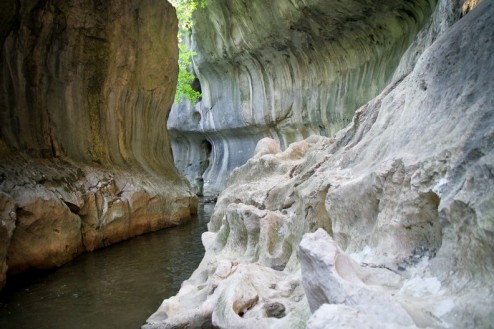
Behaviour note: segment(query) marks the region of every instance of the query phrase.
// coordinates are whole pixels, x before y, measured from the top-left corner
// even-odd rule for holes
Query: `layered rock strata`
[[[195,105],[176,105],[170,115],[169,124],[176,165],[200,191],[202,183],[204,193],[213,195],[222,190],[226,178],[233,169],[245,163],[253,154],[257,141],[265,136],[278,140],[283,148],[290,143],[314,134],[331,136],[350,122],[356,109],[378,94],[390,81],[402,55],[434,9],[435,1],[388,1],[384,2],[320,0],[300,1],[263,1],[222,0],[209,3],[206,8],[197,12],[190,46],[198,54],[194,58],[194,66],[203,94],[202,101]],[[197,151],[205,140],[213,146],[208,168],[204,169],[200,164],[203,160]]]
[[[1,244],[0,253],[3,274],[7,265],[12,273],[32,267],[46,268],[62,264],[85,250],[92,250],[140,234],[183,222],[195,211],[196,200],[187,182],[179,175],[174,167],[166,129],[166,121],[175,90],[178,70],[177,20],[174,8],[165,1],[137,0],[87,1],[25,1],[21,0],[1,5],[9,10],[2,11],[2,48],[0,60],[0,151],[2,158],[0,165]]]
[[[311,136],[280,151],[276,140],[264,139],[259,142],[256,155],[241,167],[233,171],[222,193],[203,239],[206,253],[200,265],[176,296],[166,300],[143,328],[209,327],[222,328],[490,328],[494,320],[494,238],[494,87],[492,54],[494,50],[494,1],[484,1],[426,47],[411,65],[418,44],[427,44],[427,40],[417,40],[399,67],[412,67],[411,71],[390,85],[356,112],[350,124],[333,138]],[[425,37],[438,33],[442,21],[440,11],[421,34]],[[438,8],[441,12],[450,1],[443,1]]]

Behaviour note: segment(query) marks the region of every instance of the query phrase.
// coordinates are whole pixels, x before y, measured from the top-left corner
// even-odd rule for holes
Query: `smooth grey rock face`
[[[410,73],[390,85],[356,112],[351,123],[333,138],[313,136],[292,144],[285,150],[277,153],[265,152],[267,140],[260,142],[257,154],[241,167],[233,170],[222,193],[203,239],[206,255],[197,269],[176,296],[166,300],[143,328],[171,328],[200,323],[223,328],[489,328],[494,320],[494,229],[494,96],[494,60],[494,1],[485,1],[444,32],[422,52]],[[266,309],[274,303],[283,304],[286,315],[280,318],[267,316]]]
[[[6,265],[11,273],[22,271],[30,267],[47,268],[61,265],[84,251],[90,251],[133,236],[177,224],[189,219],[195,209],[197,201],[185,179],[174,168],[166,126],[166,120],[176,87],[178,66],[177,19],[174,8],[166,1],[136,0],[86,1],[34,1],[2,1],[0,32],[0,191],[9,197],[0,197],[0,238],[0,285],[4,284]],[[13,210],[15,217],[8,215]]]
[[[204,194],[218,194],[223,188],[228,174],[235,168],[245,163],[253,154],[257,141],[266,136],[278,140],[282,148],[313,134],[331,136],[350,122],[356,109],[378,94],[390,81],[401,57],[433,10],[436,1],[388,1],[384,2],[320,0],[301,1],[219,0],[210,3],[196,14],[191,46],[198,54],[194,58],[194,68],[201,85],[203,100],[193,107],[189,104],[174,105],[168,121],[177,168],[193,182],[202,177]],[[207,171],[197,168],[202,159],[196,156],[203,139],[212,144],[212,157]]]

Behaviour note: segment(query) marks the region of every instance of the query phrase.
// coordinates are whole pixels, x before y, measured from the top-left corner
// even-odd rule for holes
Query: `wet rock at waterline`
[[[185,179],[179,175],[174,167],[166,127],[166,121],[176,87],[178,67],[177,20],[174,8],[165,1],[138,0],[134,1],[21,1],[2,2],[0,33],[1,48],[0,63],[0,189],[1,193],[0,262],[2,277],[8,265],[10,273],[22,271],[30,267],[47,268],[60,265],[84,251],[92,250],[139,234],[182,223],[195,211],[197,201]]]
[[[11,237],[15,227],[16,216],[15,207],[15,201],[12,197],[7,194],[0,192],[0,258],[0,290],[5,283],[7,269],[6,258],[7,254],[7,250],[9,246]]]
[[[311,136],[273,154],[260,145],[260,154],[232,172],[202,240],[207,253],[198,268],[176,296],[166,300],[143,328],[172,328],[182,326],[228,328],[489,328],[494,320],[494,238],[494,167],[494,62],[491,57],[494,50],[494,2],[485,0],[451,27],[441,24],[448,1],[440,1],[433,16],[399,66],[405,74],[388,86],[376,97],[357,110],[350,124],[332,138]],[[275,317],[266,312],[274,304],[283,306],[284,312]],[[421,54],[414,53],[419,45],[426,45]]]

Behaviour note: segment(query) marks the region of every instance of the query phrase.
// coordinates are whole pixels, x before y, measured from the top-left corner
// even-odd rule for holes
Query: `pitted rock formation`
[[[92,250],[146,232],[181,223],[195,211],[196,201],[187,182],[179,175],[174,167],[166,129],[166,120],[174,95],[178,71],[177,20],[174,8],[165,1],[137,0],[86,1],[55,1],[10,1],[2,4],[0,73],[0,151],[2,158],[0,165],[0,189],[2,193],[2,245],[0,249],[1,263],[4,270],[6,253],[10,272],[18,272],[30,267],[45,268],[60,265],[85,250]]]
[[[274,138],[280,142],[281,147],[314,134],[332,136],[350,122],[356,109],[374,97],[390,82],[401,57],[434,9],[435,1],[388,1],[384,2],[311,0],[307,1],[220,0],[209,3],[206,8],[197,12],[191,44],[198,55],[194,57],[194,67],[200,83],[203,96],[202,101],[193,107],[189,105],[173,106],[168,124],[171,133],[176,165],[199,190],[202,183],[204,194],[217,194],[222,190],[226,178],[233,169],[245,163],[253,154],[257,141],[264,137]],[[212,144],[212,154],[206,171],[198,165],[203,160],[197,151],[204,140]]]
[[[492,54],[494,50],[494,1],[483,1],[450,28],[446,28],[448,1],[443,1],[420,35],[425,39],[415,41],[399,67],[413,69],[390,85],[356,112],[351,123],[333,138],[313,136],[292,144],[282,152],[265,152],[266,139],[257,149],[261,152],[231,174],[203,238],[206,254],[200,265],[176,296],[166,300],[143,328],[174,328],[188,325],[192,327],[239,328],[489,328],[494,320],[494,216],[494,87]],[[272,304],[283,305],[284,317],[271,317],[266,311]],[[436,35],[436,40],[417,57],[418,44],[427,45]]]

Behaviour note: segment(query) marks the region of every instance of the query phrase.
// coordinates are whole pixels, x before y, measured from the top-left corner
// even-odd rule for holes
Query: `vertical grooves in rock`
[[[84,250],[92,250],[143,233],[182,223],[194,213],[197,201],[188,184],[174,168],[166,126],[166,121],[175,91],[178,71],[177,20],[174,8],[166,1],[141,0],[77,1],[47,0],[33,1],[22,0],[1,2],[0,49],[0,152],[2,156],[0,172],[4,178],[0,184],[0,190],[13,198],[18,209],[28,209],[31,214],[18,213],[12,237],[7,241],[10,272],[18,272],[30,267],[47,268],[60,265]],[[1,255],[0,262],[5,269],[5,255]]]
[[[204,176],[204,194],[217,194],[222,189],[226,178],[232,169],[244,163],[253,153],[256,142],[264,137],[271,137],[279,140],[283,149],[292,142],[305,138],[313,134],[331,136],[350,122],[354,112],[383,89],[390,82],[402,56],[433,10],[436,1],[391,2],[370,5],[359,1],[345,3],[336,1],[283,2],[235,1],[216,1],[197,13],[192,45],[198,54],[194,59],[196,71],[203,87],[203,100],[193,107],[189,105],[174,105],[168,123],[172,133],[172,145],[176,141],[175,132],[185,139],[189,131],[211,136],[222,163],[214,162]],[[177,167],[191,180],[198,174],[193,168],[181,167],[181,163],[198,163],[193,152],[175,157]],[[201,112],[201,122],[192,125],[192,112]],[[195,143],[192,138],[188,143]]]

